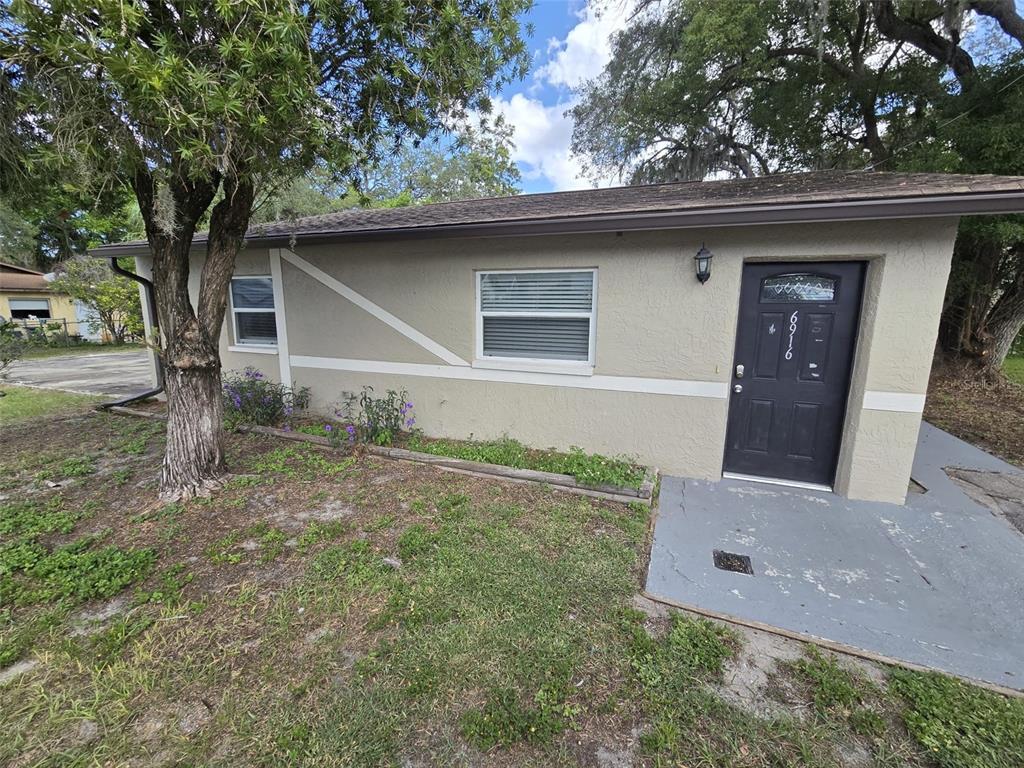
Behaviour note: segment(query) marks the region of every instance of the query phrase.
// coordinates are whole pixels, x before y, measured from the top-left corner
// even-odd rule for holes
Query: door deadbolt
[[[735,374],[736,378],[743,378],[744,374],[744,366],[741,364],[737,364],[735,370]]]

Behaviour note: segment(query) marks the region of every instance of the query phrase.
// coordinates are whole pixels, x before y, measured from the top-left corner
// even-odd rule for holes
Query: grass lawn
[[[1004,374],[1012,381],[1023,386],[1024,386],[1024,356],[1008,357],[1004,363],[1003,370]]]
[[[5,428],[0,464],[0,753],[0,765],[429,766],[951,766],[1006,768],[1024,763],[1024,704],[935,675],[890,671],[793,643],[797,653],[770,667],[756,703],[730,684],[734,669],[762,658],[745,633],[687,615],[637,611],[633,604],[644,569],[649,510],[525,485],[504,483],[250,435],[229,437],[229,460],[237,475],[212,499],[165,506],[154,501],[163,425],[106,414],[74,412]]]
[[[0,391],[4,392],[4,396],[0,398],[0,428],[27,420],[43,417],[54,412],[83,411],[100,402],[100,398],[51,390],[45,390],[12,385],[0,385]]]

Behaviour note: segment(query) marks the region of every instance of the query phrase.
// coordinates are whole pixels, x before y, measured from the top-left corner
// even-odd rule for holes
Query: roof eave
[[[591,216],[561,217],[528,220],[425,226],[356,231],[330,231],[298,233],[294,235],[251,236],[246,239],[247,244],[269,247],[289,245],[292,241],[307,244],[335,242],[358,242],[400,239],[424,239],[596,233],[614,231],[636,231],[721,226],[739,226],[999,214],[1024,212],[1024,191],[1015,191],[815,203],[769,204],[660,212],[630,212]],[[146,254],[147,244],[110,244],[91,250],[93,256],[106,258]]]

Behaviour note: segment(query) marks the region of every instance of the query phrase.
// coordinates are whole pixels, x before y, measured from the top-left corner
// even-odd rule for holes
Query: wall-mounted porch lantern
[[[695,264],[696,276],[700,283],[704,285],[710,277],[711,271],[711,263],[713,256],[712,252],[706,248],[702,242],[702,247],[694,257]]]

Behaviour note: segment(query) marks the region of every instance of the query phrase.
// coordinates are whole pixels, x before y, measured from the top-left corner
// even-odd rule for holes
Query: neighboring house
[[[66,295],[53,291],[42,273],[22,266],[0,262],[0,317],[6,320],[14,320],[29,327],[45,327],[48,323],[59,322],[64,328],[65,322],[69,334],[77,334],[77,315],[73,300]]]
[[[633,455],[672,474],[711,480],[730,474],[835,491],[848,497],[903,502],[908,485],[959,215],[1024,211],[1024,178],[831,172],[519,196],[393,209],[349,210],[253,228],[238,259],[221,351],[224,368],[255,366],[287,383],[312,387],[314,407],[327,412],[344,391],[407,389],[416,406],[417,426],[433,436],[496,438],[506,434],[533,445]],[[141,275],[151,274],[146,243],[101,247],[96,256],[135,255]],[[193,255],[192,286],[198,285],[205,244],[200,235]]]
[[[111,335],[103,326],[95,309],[76,299],[74,305],[76,316],[78,334],[85,340],[100,343],[107,343],[112,339]]]

